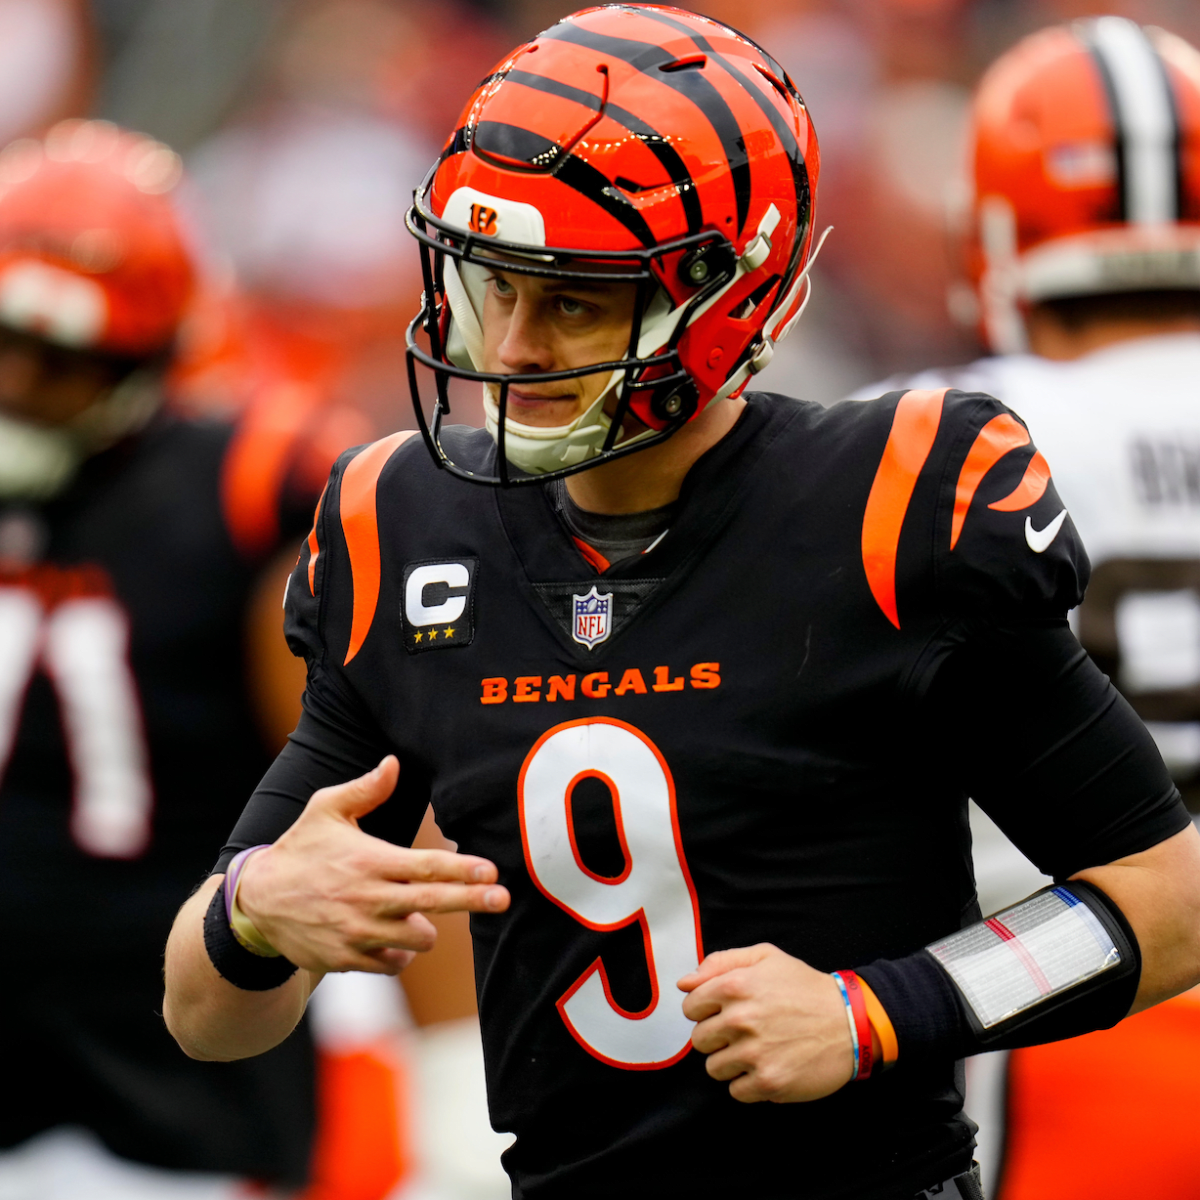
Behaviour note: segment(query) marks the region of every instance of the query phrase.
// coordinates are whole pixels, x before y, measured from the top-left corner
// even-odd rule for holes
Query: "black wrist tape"
[[[242,990],[257,991],[271,990],[281,985],[296,972],[297,967],[284,957],[265,957],[252,953],[237,941],[228,923],[225,906],[225,883],[223,879],[211,901],[204,919],[204,943],[211,962],[225,980]]]
[[[858,970],[881,1001],[897,1034],[900,1062],[936,1057],[959,1059],[985,1050],[1010,1049],[1064,1039],[1114,1025],[1128,1013],[1137,991],[1141,962],[1136,936],[1116,904],[1099,889],[1079,880],[1042,890],[1009,909],[902,959],[878,961]]]

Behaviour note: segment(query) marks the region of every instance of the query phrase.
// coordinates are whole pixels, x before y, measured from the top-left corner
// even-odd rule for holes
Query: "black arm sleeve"
[[[1013,626],[974,625],[963,630],[963,643],[944,661],[928,693],[930,727],[949,731],[951,769],[992,818],[1043,871],[1061,880],[1081,870],[1148,849],[1185,828],[1191,821],[1148,732],[1123,698],[1086,655],[1062,619]],[[972,1027],[963,998],[942,966],[923,948],[902,959],[878,961],[860,970],[888,1012],[896,1031],[902,1058],[959,1057],[984,1049],[1011,1048],[1070,1037],[1113,1025],[1127,1013],[1137,991],[1138,969],[1114,972],[1106,985],[1081,987],[1032,1012],[1016,1026],[983,1037]],[[1093,902],[1105,907],[1129,943],[1131,960],[1138,961],[1136,936],[1113,902],[1091,888]]]
[[[386,754],[393,752],[359,701],[320,668],[313,669],[303,699],[303,712],[295,731],[250,798],[213,870],[221,873],[241,849],[274,841],[296,820],[314,791],[355,778],[372,769]],[[382,822],[369,820],[371,831],[403,844],[411,843],[425,808],[415,797],[395,795],[379,812]],[[409,792],[404,779],[397,792]]]
[[[1063,619],[1009,626],[974,623],[964,631],[964,641],[937,672],[928,697],[933,727],[949,731],[952,768],[969,793],[1039,869],[1057,879],[1147,849],[1181,831],[1191,820],[1151,737],[1130,706],[1086,654]]]

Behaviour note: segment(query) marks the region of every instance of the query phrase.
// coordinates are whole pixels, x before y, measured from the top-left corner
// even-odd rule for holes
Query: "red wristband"
[[[854,1081],[862,1080],[870,1076],[874,1064],[873,1059],[872,1032],[863,991],[855,971],[842,969],[838,973],[844,982],[855,1024],[859,1045],[859,1068]]]

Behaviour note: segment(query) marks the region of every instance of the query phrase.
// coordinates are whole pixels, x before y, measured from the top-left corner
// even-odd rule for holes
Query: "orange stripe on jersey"
[[[961,468],[956,490],[949,549],[954,550],[976,491],[986,474],[1010,451],[1028,444],[1030,440],[1027,430],[1014,418],[1008,414],[1000,414],[988,421],[978,434]]]
[[[867,500],[862,531],[862,554],[864,568],[872,595],[889,621],[899,630],[895,583],[896,562],[901,531],[916,482],[932,448],[937,432],[947,389],[908,391],[898,401],[888,439]]]
[[[609,569],[611,563],[597,550],[581,539],[573,536],[572,539],[583,556],[591,566],[601,573]]]
[[[317,536],[317,529],[321,508],[327,489],[327,484],[321,493],[314,511],[313,525],[307,540],[307,544],[309,552],[308,579],[311,595],[315,596],[315,571],[318,557],[320,552]]]
[[[253,557],[268,551],[279,536],[279,509],[280,495],[300,437],[318,400],[315,391],[298,385],[278,387],[254,401],[240,420],[222,463],[220,485],[222,510],[231,538],[241,554]]]
[[[1007,496],[988,505],[989,509],[1006,512],[1017,511],[1031,506],[1037,502],[1044,493],[1050,481],[1051,473],[1047,462],[1040,452],[1036,452],[1027,467],[1021,483]]]
[[[355,657],[370,629],[377,606],[381,573],[376,493],[379,476],[390,458],[403,442],[416,435],[417,431],[410,430],[397,433],[374,443],[358,454],[347,466],[343,475],[340,506],[342,527],[351,565],[353,599],[353,612],[350,639],[344,665]]]

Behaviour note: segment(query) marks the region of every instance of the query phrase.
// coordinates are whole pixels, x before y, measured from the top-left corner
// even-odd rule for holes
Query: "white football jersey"
[[[1087,602],[1109,605],[1121,662],[1115,681],[1145,715],[1153,716],[1149,693],[1168,705],[1200,707],[1200,333],[1180,333],[1120,341],[1071,362],[1057,362],[1026,355],[985,358],[968,365],[893,378],[853,393],[850,399],[867,399],[893,389],[950,387],[993,394],[1025,420],[1090,555],[1094,572]],[[1200,720],[1147,720],[1165,759],[1182,781],[1200,767]]]

